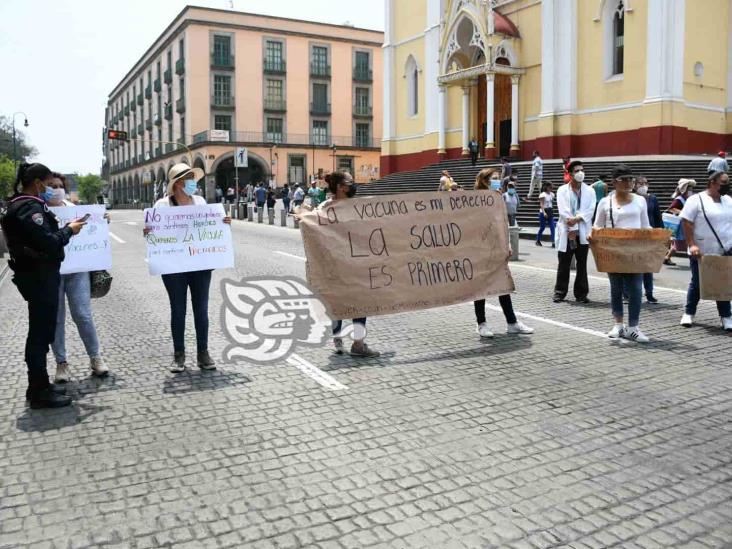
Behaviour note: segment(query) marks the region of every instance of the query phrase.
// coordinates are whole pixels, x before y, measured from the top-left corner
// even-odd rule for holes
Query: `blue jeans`
[[[700,281],[698,260],[691,258],[690,263],[692,277],[691,278],[687,293],[687,297],[685,309],[685,313],[691,315],[696,315],[698,303],[700,299]],[[717,301],[716,303],[718,312],[720,317],[727,318],[732,316],[732,307],[730,301]]]
[[[624,287],[627,289],[629,297],[628,312],[628,326],[633,327],[638,326],[640,314],[643,285],[643,274],[608,273],[608,277],[610,282],[610,288],[612,313],[616,317],[623,317],[624,313],[623,300],[623,295]]]
[[[333,320],[332,323],[332,332],[334,337],[339,337],[342,328],[343,320]],[[360,324],[365,326],[367,319],[365,318],[356,318],[351,321],[355,324]]]
[[[554,216],[548,217],[543,212],[539,212],[539,218],[540,226],[538,231],[536,240],[541,241],[545,228],[549,226],[551,234],[551,240],[553,244],[555,241],[555,223],[553,217]]]
[[[643,273],[643,287],[647,298],[653,297],[654,285],[654,278],[653,273]],[[627,284],[625,282],[623,292],[623,297],[628,300],[629,294]]]
[[[171,310],[171,329],[175,352],[185,352],[185,326],[186,320],[188,287],[190,290],[198,352],[208,351],[208,335],[209,325],[208,310],[209,292],[212,270],[197,271],[162,275],[163,282],[168,293]]]
[[[91,292],[90,277],[88,272],[61,275],[59,290],[59,303],[54,341],[52,343],[52,350],[57,363],[66,362],[65,333],[65,320],[66,312],[65,303],[67,298],[71,316],[76,326],[89,358],[96,358],[100,356],[99,342],[91,310]]]

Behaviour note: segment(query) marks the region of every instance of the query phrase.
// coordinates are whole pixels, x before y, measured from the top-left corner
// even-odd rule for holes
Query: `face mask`
[[[59,189],[53,189],[53,194],[52,201],[55,202],[63,202],[65,199],[65,189],[61,188],[57,188]]]
[[[183,190],[185,194],[189,196],[193,196],[196,193],[197,189],[197,185],[195,180],[185,180]]]
[[[725,196],[730,194],[730,185],[729,181],[720,186],[720,195]]]
[[[501,188],[501,184],[500,180],[496,179],[492,179],[490,180],[491,190],[498,190],[498,192]]]
[[[349,198],[351,198],[356,195],[358,188],[357,189],[357,184],[353,183],[348,184],[348,189],[345,195]]]
[[[514,188],[510,188],[509,190],[508,188],[508,194],[510,195],[514,195],[516,194],[516,190]]]
[[[45,185],[45,189],[41,194],[40,192],[40,197],[44,202],[48,202],[52,200],[53,200],[54,194],[54,189],[50,187],[46,186]]]
[[[645,186],[641,186],[636,189],[636,192],[638,195],[645,196],[648,194],[648,188]]]
[[[579,183],[581,183],[584,181],[585,175],[584,171],[580,171],[573,174],[573,179]]]

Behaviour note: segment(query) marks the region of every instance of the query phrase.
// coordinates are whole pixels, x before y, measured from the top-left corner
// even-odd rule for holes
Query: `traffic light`
[[[113,140],[117,140],[128,141],[128,135],[126,131],[117,130],[109,129],[107,133],[108,139]]]

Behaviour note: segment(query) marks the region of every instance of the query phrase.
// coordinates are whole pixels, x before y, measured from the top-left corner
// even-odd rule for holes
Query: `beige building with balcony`
[[[104,139],[104,147],[113,203],[148,202],[164,187],[167,171],[173,164],[184,161],[203,169],[206,175],[200,185],[209,201],[214,199],[216,185],[223,190],[235,183],[234,153],[238,147],[246,147],[248,168],[238,168],[239,185],[262,181],[278,185],[304,183],[315,174],[338,169],[350,171],[359,183],[378,177],[382,123],[382,32],[357,28],[190,6],[183,10],[111,92],[105,114],[105,128],[128,131],[128,142]]]

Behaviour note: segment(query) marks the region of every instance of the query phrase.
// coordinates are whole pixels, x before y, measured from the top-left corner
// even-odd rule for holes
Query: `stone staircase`
[[[659,157],[646,158],[642,157],[631,157],[627,159],[603,159],[583,160],[588,184],[593,183],[599,175],[612,172],[614,166],[622,161],[629,166],[637,176],[642,175],[649,179],[650,191],[658,197],[662,209],[667,208],[671,201],[671,196],[680,178],[691,178],[697,180],[697,191],[704,188],[707,176],[706,170],[711,157],[697,156],[699,157],[670,157],[666,159]],[[488,167],[501,167],[496,161],[487,161],[481,158],[474,167],[468,159],[450,160],[426,166],[419,170],[391,174],[379,180],[360,186],[359,191],[360,196],[437,191],[442,170],[447,169],[455,180],[466,189],[473,188],[476,175],[482,169]],[[518,224],[523,227],[538,227],[538,191],[535,191],[533,200],[527,200],[531,171],[531,162],[518,162],[511,164],[518,173],[518,190],[521,201],[517,217]],[[555,189],[563,183],[563,168],[560,160],[544,160],[544,180],[554,182]]]

